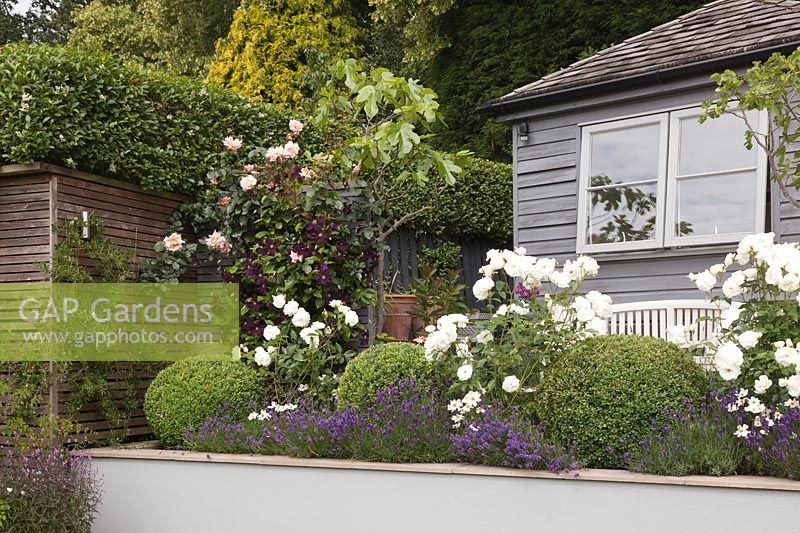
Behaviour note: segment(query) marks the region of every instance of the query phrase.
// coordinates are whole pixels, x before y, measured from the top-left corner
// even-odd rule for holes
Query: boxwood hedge
[[[44,161],[140,184],[145,188],[186,193],[194,193],[222,148],[221,140],[228,135],[239,137],[249,143],[269,145],[283,140],[290,117],[300,118],[297,113],[244,97],[231,91],[210,87],[200,81],[149,70],[119,61],[106,54],[63,47],[12,44],[0,48],[0,149],[0,164]],[[308,126],[303,135],[304,147],[313,151],[325,145],[324,134],[313,127],[310,120],[304,120]]]

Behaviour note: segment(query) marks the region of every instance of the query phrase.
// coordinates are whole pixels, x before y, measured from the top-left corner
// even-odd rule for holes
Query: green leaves
[[[288,119],[296,118],[306,123],[302,148],[315,152],[321,151],[337,128],[317,125],[303,116],[195,81],[124,64],[106,55],[67,48],[15,44],[0,48],[0,164],[23,163],[39,160],[140,184],[145,188],[195,195],[207,187],[206,170],[215,162],[222,148],[221,139],[229,134],[244,139],[246,146],[283,144]],[[22,104],[23,93],[31,96],[26,110]]]
[[[768,111],[770,119],[770,127],[760,132],[758,124],[748,120],[748,128],[744,141],[748,149],[765,149],[769,160],[770,178],[783,185],[799,186],[798,171],[800,167],[800,152],[789,152],[786,147],[800,137],[800,127],[796,120],[800,112],[800,103],[796,98],[796,89],[800,84],[800,48],[787,56],[775,53],[764,62],[757,62],[741,76],[730,69],[712,76],[717,85],[717,100],[703,102],[704,113],[700,118],[700,122],[718,117],[727,112],[743,117],[747,111]],[[800,207],[800,199],[796,199],[784,188],[784,196],[796,206]]]

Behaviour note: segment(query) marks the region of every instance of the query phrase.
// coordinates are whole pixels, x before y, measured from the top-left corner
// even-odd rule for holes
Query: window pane
[[[728,233],[754,232],[755,208],[756,202],[763,200],[755,198],[756,188],[756,177],[754,171],[720,175],[716,176],[681,179],[677,180],[677,206],[675,235],[682,236],[714,235]]]
[[[660,124],[649,124],[617,130],[591,134],[591,145],[589,182],[590,186],[597,186],[626,183],[637,181],[658,178]]]
[[[590,191],[590,208],[587,236],[587,244],[593,244],[652,240],[655,236],[656,214],[656,183],[625,187],[619,187]]]
[[[756,165],[756,148],[749,150],[744,146],[745,123],[742,119],[727,114],[715,119],[709,119],[704,124],[699,123],[697,117],[688,117],[680,120],[679,175],[684,175],[752,167]],[[753,111],[747,118],[753,126],[757,125],[757,114]]]

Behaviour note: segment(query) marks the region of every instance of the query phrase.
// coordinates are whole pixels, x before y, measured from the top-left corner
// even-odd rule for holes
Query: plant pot
[[[416,296],[404,294],[387,294],[384,298],[384,303],[385,315],[383,328],[383,332],[400,341],[409,341],[412,330],[412,318],[410,314],[416,304]]]

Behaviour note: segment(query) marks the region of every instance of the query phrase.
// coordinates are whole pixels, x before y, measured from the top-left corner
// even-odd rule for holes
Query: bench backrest
[[[701,341],[709,339],[712,335],[715,327],[715,322],[711,320],[697,321],[702,317],[719,318],[728,305],[723,302],[713,302],[702,300],[663,300],[616,304],[612,306],[613,315],[609,320],[609,333],[632,334],[655,337],[663,339],[667,339],[667,331],[670,326],[679,325],[689,326],[696,325],[697,330],[693,337],[695,341]]]

